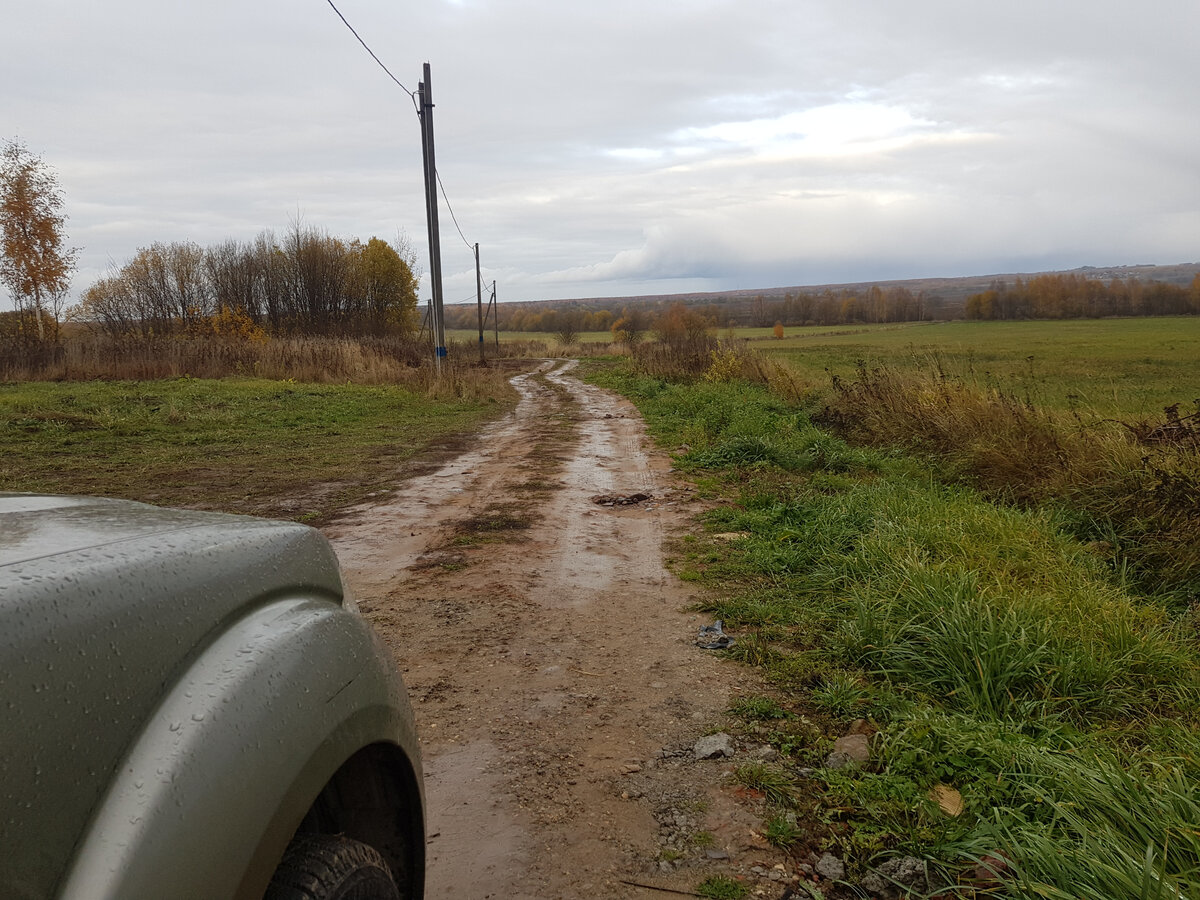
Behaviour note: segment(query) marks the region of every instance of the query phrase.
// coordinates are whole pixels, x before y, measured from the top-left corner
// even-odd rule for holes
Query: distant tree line
[[[499,304],[499,327],[506,331],[518,331],[556,333],[564,327],[573,328],[576,332],[587,331],[609,331],[617,314],[612,309],[592,309],[573,307],[537,308],[519,304],[506,304]],[[445,307],[445,321],[448,328],[466,329],[477,327],[478,316],[475,303]]]
[[[769,327],[777,322],[787,326],[852,324],[918,321],[945,317],[946,311],[941,300],[900,287],[882,288],[875,286],[862,292],[848,290],[790,294],[773,301],[760,295],[748,300],[718,297],[715,302],[685,304],[687,309],[704,318],[710,328],[741,326]],[[617,301],[574,301],[567,303],[507,303],[500,306],[498,324],[504,330],[553,334],[608,331],[637,334],[648,329],[655,319],[669,313],[681,300],[641,300],[630,298]],[[474,304],[446,307],[446,327],[469,329],[477,326],[477,312]]]
[[[1200,314],[1200,275],[1196,275],[1188,287],[1156,281],[1147,282],[1132,278],[1103,281],[1069,273],[1034,276],[1027,281],[1019,279],[1011,285],[999,281],[985,291],[969,296],[965,304],[965,318],[984,320],[1089,318],[1113,316],[1152,316]]]
[[[876,324],[957,319],[1014,319],[1178,315],[1200,314],[1200,274],[1187,286],[1135,278],[1101,280],[1074,273],[1040,275],[1010,283],[996,280],[986,291],[971,295],[963,303],[898,286],[788,293],[776,300],[765,296],[717,296],[704,302],[685,302],[686,308],[706,320],[709,328]],[[570,337],[580,332],[612,331],[616,340],[623,342],[632,334],[634,343],[680,301],[667,298],[627,298],[618,300],[521,303],[504,303],[499,310],[499,327],[504,330],[538,332]],[[474,305],[447,307],[447,325],[454,328],[474,328],[477,319]]]
[[[875,285],[863,292],[848,290],[837,291],[828,289],[818,294],[803,292],[796,295],[787,294],[782,300],[772,303],[757,296],[751,306],[750,322],[738,323],[766,327],[778,322],[785,326],[891,323],[928,320],[940,317],[943,311],[940,300],[928,298],[924,292],[915,293],[903,287],[895,286],[885,289]]]
[[[275,335],[366,335],[409,334],[416,329],[417,284],[411,249],[398,240],[399,247],[374,237],[365,243],[333,237],[322,229],[294,224],[281,239],[266,230],[251,242],[230,240],[205,248],[191,242],[157,243],[141,249],[114,273],[101,278],[88,289],[72,316],[118,338],[141,338],[221,329],[222,322]]]

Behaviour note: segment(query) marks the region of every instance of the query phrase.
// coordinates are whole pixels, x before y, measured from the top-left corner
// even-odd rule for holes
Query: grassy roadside
[[[1141,595],[1104,553],[1074,537],[1064,513],[997,506],[967,487],[946,486],[928,468],[892,452],[855,448],[815,427],[804,413],[750,383],[678,384],[639,376],[618,364],[592,373],[593,380],[631,396],[662,446],[687,448],[678,459],[720,503],[705,518],[707,533],[684,544],[675,569],[711,590],[707,608],[739,633],[738,658],[762,666],[780,691],[775,698],[745,698],[735,710],[783,751],[783,765],[740,772],[738,778],[776,798],[780,814],[763,827],[798,848],[837,847],[846,857],[852,884],[890,857],[911,856],[924,860],[962,895],[1061,898],[1183,897],[1200,895],[1200,655],[1196,610],[1178,610]],[[826,768],[832,741],[856,721],[871,737],[871,761],[859,768]]]
[[[452,444],[509,405],[511,400],[436,400],[394,386],[300,383],[254,379],[204,379],[182,378],[135,382],[13,383],[0,385],[0,490],[83,493],[123,497],[152,503],[274,516],[319,523],[340,508],[393,485],[398,472],[414,455]]]

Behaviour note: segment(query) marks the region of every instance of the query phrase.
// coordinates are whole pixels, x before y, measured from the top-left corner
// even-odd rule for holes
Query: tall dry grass
[[[669,381],[686,381],[698,378],[713,383],[729,382],[739,379],[766,386],[771,392],[789,402],[797,403],[810,399],[814,393],[814,386],[793,369],[749,348],[744,340],[719,341],[707,336],[705,339],[670,343],[658,341],[636,346],[631,352],[637,373]]]
[[[1021,504],[1052,503],[1066,507],[1082,534],[1150,590],[1174,592],[1189,603],[1200,601],[1200,450],[1189,429],[1166,423],[1095,421],[1040,409],[1029,402],[998,391],[983,390],[938,376],[901,373],[888,368],[860,369],[852,380],[836,379],[819,420],[857,441],[876,446],[898,446],[937,458],[956,477],[970,482],[992,497]]]
[[[564,343],[555,339],[541,340],[537,339],[503,340],[498,346],[490,336],[484,341],[484,355],[489,360],[499,359],[512,360],[590,358],[595,357],[628,356],[631,351],[621,343],[583,342]],[[479,361],[479,344],[475,341],[449,341],[450,356]]]
[[[0,381],[149,380],[187,376],[199,378],[245,377],[318,383],[394,384],[436,399],[506,399],[511,393],[506,372],[494,366],[479,366],[476,358],[464,352],[450,354],[439,369],[432,364],[428,348],[411,340],[391,338],[297,337],[258,341],[217,337],[165,337],[144,341],[117,342],[98,335],[76,335],[53,347],[0,350]]]

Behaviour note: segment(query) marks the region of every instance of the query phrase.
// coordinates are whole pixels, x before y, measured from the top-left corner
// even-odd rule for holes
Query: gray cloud
[[[458,218],[505,299],[695,290],[1200,258],[1199,60],[1191,44],[1200,29],[1200,7],[1190,0],[977,4],[879,0],[845,3],[781,0],[574,3],[543,0],[469,0],[407,4],[341,0],[339,6],[402,82],[414,89],[424,60],[433,63],[439,165]],[[297,214],[340,235],[391,237],[405,230],[424,254],[424,214],[417,123],[410,100],[375,66],[323,1],[214,2],[187,7],[136,0],[89,4],[45,0],[6,11],[0,42],[0,78],[5,86],[0,136],[19,136],[58,170],[67,198],[72,242],[84,247],[79,285],[153,240],[248,238]],[[447,298],[473,291],[472,257],[442,210]]]

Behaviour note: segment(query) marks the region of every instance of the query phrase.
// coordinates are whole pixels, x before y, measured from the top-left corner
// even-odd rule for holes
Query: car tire
[[[289,845],[265,895],[263,900],[400,900],[400,894],[387,864],[378,851],[366,844],[341,836],[318,834],[297,834]]]

